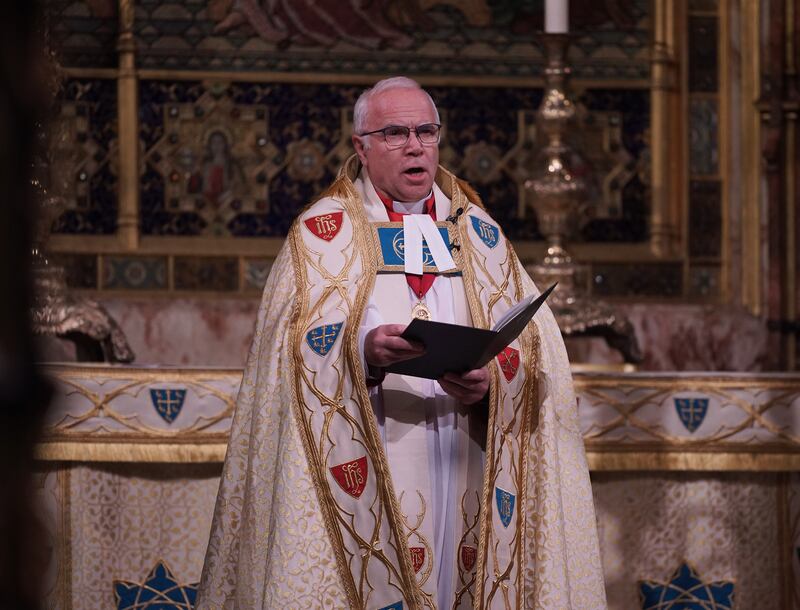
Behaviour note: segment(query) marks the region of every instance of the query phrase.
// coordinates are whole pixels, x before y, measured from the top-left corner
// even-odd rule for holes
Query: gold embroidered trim
[[[310,290],[305,263],[323,276],[327,275],[321,263],[311,260],[301,251],[298,224],[294,225],[290,235],[295,273],[298,283],[298,298],[289,327],[293,350],[291,359],[292,374],[295,381],[292,388],[295,420],[301,429],[301,436],[322,511],[337,559],[337,566],[351,606],[357,608],[364,607],[365,598],[362,590],[366,580],[366,567],[370,558],[379,560],[392,576],[387,584],[396,588],[412,610],[420,607],[420,595],[407,547],[399,510],[380,438],[368,394],[358,350],[358,327],[374,283],[377,261],[371,233],[362,204],[350,178],[357,170],[357,157],[353,156],[343,166],[337,179],[325,194],[336,198],[350,217],[353,228],[352,256],[345,266],[349,270],[358,258],[363,267],[356,281],[356,302],[350,303],[344,283],[347,277],[344,271],[331,281],[335,286],[321,294],[316,305],[309,303]],[[364,445],[372,465],[378,502],[375,528],[368,539],[362,538],[346,517],[333,496],[325,469],[315,444],[313,432],[307,419],[303,391],[304,382],[319,401],[333,409],[329,413],[341,415],[363,438]],[[328,397],[307,380],[301,352],[302,335],[313,316],[334,290],[342,297],[340,305],[346,320],[340,351],[346,370],[333,367],[340,375],[335,398]],[[367,549],[362,558],[358,589],[345,552],[343,529],[355,540],[357,548]],[[395,566],[381,549],[375,546],[380,537],[384,509],[389,529],[386,536],[389,545],[394,551],[399,565]],[[352,375],[353,397],[343,397],[344,376],[348,372]],[[348,414],[345,400],[355,403],[360,421]],[[330,418],[321,433],[324,439],[330,422]]]
[[[123,441],[82,443],[70,442],[40,442],[35,449],[35,459],[45,461],[98,462],[131,462],[198,463],[223,463],[227,448],[227,439],[221,443],[173,443],[127,442]]]
[[[301,398],[302,394],[300,386],[301,381],[298,364],[302,363],[300,352],[302,329],[300,321],[308,306],[308,295],[306,270],[302,264],[298,243],[301,238],[298,233],[298,225],[294,223],[287,238],[290,244],[297,288],[295,301],[289,326],[289,333],[292,349],[289,361],[291,383],[292,404],[294,412],[294,421],[300,436],[325,525],[331,540],[331,546],[336,556],[336,563],[341,581],[351,608],[358,608],[362,606],[356,591],[351,571],[347,566],[342,535],[333,513],[329,487],[323,475],[319,461],[314,449],[311,431],[304,416]]]

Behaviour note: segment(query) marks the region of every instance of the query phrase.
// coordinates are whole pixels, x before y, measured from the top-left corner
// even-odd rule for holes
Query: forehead
[[[377,94],[371,99],[367,118],[371,128],[379,128],[388,124],[414,126],[423,123],[436,121],[435,113],[430,100],[422,90],[416,89],[391,89]]]

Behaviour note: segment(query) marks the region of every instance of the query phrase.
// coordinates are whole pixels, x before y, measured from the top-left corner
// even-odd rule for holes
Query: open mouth
[[[424,172],[424,169],[420,167],[411,167],[413,168],[409,168],[404,171],[405,174],[414,175],[420,174]]]

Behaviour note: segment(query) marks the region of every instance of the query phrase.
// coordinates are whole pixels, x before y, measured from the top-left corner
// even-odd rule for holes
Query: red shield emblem
[[[518,350],[510,347],[506,347],[498,354],[497,359],[500,365],[501,371],[508,382],[511,382],[515,376],[518,370],[520,361]]]
[[[308,229],[316,236],[328,242],[334,239],[342,227],[343,219],[343,212],[334,212],[309,218],[304,221]]]
[[[366,484],[368,472],[368,464],[366,456],[328,468],[341,488],[347,493],[355,498],[359,498],[363,492]]]
[[[409,547],[413,569],[417,574],[425,563],[425,556],[426,552],[424,547]]]
[[[461,545],[461,560],[464,570],[470,572],[474,567],[476,562],[477,556],[477,550],[474,546]]]

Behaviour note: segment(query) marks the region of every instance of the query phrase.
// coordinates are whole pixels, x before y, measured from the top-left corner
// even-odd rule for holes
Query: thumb
[[[402,324],[385,324],[384,327],[384,331],[386,335],[391,336],[400,336],[405,330],[407,326]]]

